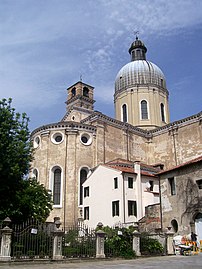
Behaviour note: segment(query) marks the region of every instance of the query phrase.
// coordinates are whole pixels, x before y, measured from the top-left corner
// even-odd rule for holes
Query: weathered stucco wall
[[[202,189],[199,188],[196,181],[202,179],[202,162],[194,164],[181,167],[183,168],[178,168],[178,170],[173,170],[164,174],[160,176],[161,194],[162,212],[162,216],[163,228],[170,226],[172,226],[171,223],[172,220],[176,220],[178,224],[178,234],[186,234],[190,233],[191,229],[190,222],[194,222],[194,218],[197,213],[202,211]],[[174,177],[176,188],[176,195],[171,195],[171,192],[168,180],[168,178],[171,178]]]
[[[150,144],[149,142],[148,159],[147,158],[148,164],[160,163],[158,162],[163,163],[165,167],[163,168],[167,169],[172,167],[183,163],[199,156],[202,155],[202,126],[199,120],[195,122],[192,121],[184,123],[178,125],[174,127],[172,126],[165,129],[167,130],[162,130],[162,132],[154,133]]]

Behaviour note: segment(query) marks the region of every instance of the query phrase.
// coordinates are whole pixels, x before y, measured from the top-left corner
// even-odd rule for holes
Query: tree
[[[51,209],[50,202],[51,204],[51,197],[47,190],[41,185],[36,182],[27,179],[30,167],[30,163],[32,159],[32,155],[33,151],[32,144],[30,141],[30,133],[28,127],[29,120],[25,112],[21,115],[15,112],[15,109],[11,107],[12,101],[11,99],[4,99],[0,101],[0,219],[3,219],[8,216],[12,219],[17,221],[26,219],[30,217],[36,217],[42,219],[47,218]],[[44,202],[40,206],[40,214],[38,209],[39,203],[39,198]]]

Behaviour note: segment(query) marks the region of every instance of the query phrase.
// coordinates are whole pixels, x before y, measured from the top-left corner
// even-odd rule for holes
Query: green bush
[[[160,242],[156,239],[152,238],[147,235],[142,235],[140,241],[140,252],[145,255],[162,255],[164,253],[164,249]]]
[[[137,254],[133,251],[132,246],[133,233],[134,229],[133,227],[125,228],[116,228],[114,229],[107,226],[108,227],[103,227],[102,230],[106,233],[105,246],[105,252],[107,256],[120,257],[128,259],[135,258]],[[122,233],[118,235],[118,231]]]

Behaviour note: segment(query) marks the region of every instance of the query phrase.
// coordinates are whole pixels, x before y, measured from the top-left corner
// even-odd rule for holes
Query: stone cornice
[[[124,87],[120,90],[116,91],[114,94],[114,99],[116,99],[121,93],[126,92],[131,92],[132,89],[134,93],[135,92],[140,90],[138,89],[146,89],[150,91],[154,90],[157,91],[164,93],[166,93],[167,96],[169,96],[169,91],[165,88],[159,86],[157,87],[154,83],[153,85],[151,84],[147,85],[149,84],[141,84],[141,86],[138,84],[133,84],[135,85],[131,85],[129,88],[125,86],[126,87]]]
[[[180,120],[173,122],[162,127],[156,128],[157,129],[147,131],[124,122],[115,119],[105,115],[98,111],[94,111],[93,113],[84,119],[79,123],[71,121],[63,121],[46,125],[44,125],[34,130],[31,134],[31,136],[35,135],[38,132],[53,130],[64,129],[68,130],[68,129],[72,130],[73,129],[84,130],[94,132],[97,130],[96,126],[93,126],[92,123],[97,121],[102,122],[121,129],[127,132],[129,131],[133,133],[151,140],[153,136],[157,136],[164,133],[169,133],[182,127],[196,122],[201,122],[202,114],[202,112],[199,113]],[[68,115],[66,113],[66,115],[63,119]]]
[[[172,131],[175,131],[180,128],[196,122],[200,122],[202,116],[202,112],[200,112],[198,113],[193,115],[177,121],[175,121],[166,125],[153,130],[150,130],[149,133],[153,136],[159,135],[159,134]]]
[[[83,123],[90,123],[96,121],[102,121],[109,124],[132,132],[142,136],[148,139],[150,139],[154,136],[158,136],[160,134],[164,133],[169,132],[174,129],[179,129],[179,128],[195,122],[201,122],[202,112],[199,113],[180,120],[173,122],[161,127],[159,127],[153,130],[144,130],[140,128],[134,126],[127,123],[125,123],[110,117],[103,114],[101,112],[95,111],[94,113],[81,121]]]
[[[65,103],[68,105],[77,101],[78,100],[83,100],[89,103],[93,103],[91,104],[95,103],[95,100],[91,99],[88,97],[81,95],[77,95],[72,98],[66,101]]]
[[[71,121],[63,122],[61,120],[61,122],[49,124],[48,125],[44,125],[36,129],[31,133],[31,137],[35,135],[37,133],[44,133],[44,131],[59,130],[66,130],[66,132],[74,130],[81,130],[91,132],[96,132],[96,127],[92,125],[84,124],[76,122]]]
[[[83,123],[88,123],[96,121],[101,121],[113,126],[117,127],[122,129],[131,131],[141,136],[146,136],[147,132],[147,131],[144,130],[129,124],[115,119],[105,115],[98,111],[95,111],[94,113],[81,121]]]

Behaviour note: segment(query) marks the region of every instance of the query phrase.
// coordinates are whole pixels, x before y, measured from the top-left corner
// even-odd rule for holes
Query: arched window
[[[171,222],[171,224],[175,233],[178,232],[178,224],[176,220],[174,218]]]
[[[82,205],[83,203],[83,184],[85,181],[87,177],[88,172],[88,168],[82,168],[80,171],[80,177],[79,192],[80,192],[79,195],[79,205]]]
[[[165,121],[165,116],[164,109],[164,105],[162,102],[160,105],[161,115],[161,119],[164,123]]]
[[[33,169],[33,178],[36,180],[38,180],[38,171],[35,167],[35,169]]]
[[[86,87],[84,87],[83,90],[83,96],[88,97],[89,97],[89,89]]]
[[[148,114],[147,101],[146,100],[142,100],[141,103],[141,118],[144,119],[148,119]]]
[[[122,112],[123,122],[127,122],[127,107],[125,103],[122,107]]]
[[[56,205],[60,205],[61,201],[61,169],[59,168],[57,168],[53,170],[53,183],[52,187],[53,199],[53,204]]]
[[[72,96],[73,98],[76,94],[76,88],[75,87],[71,90]]]

